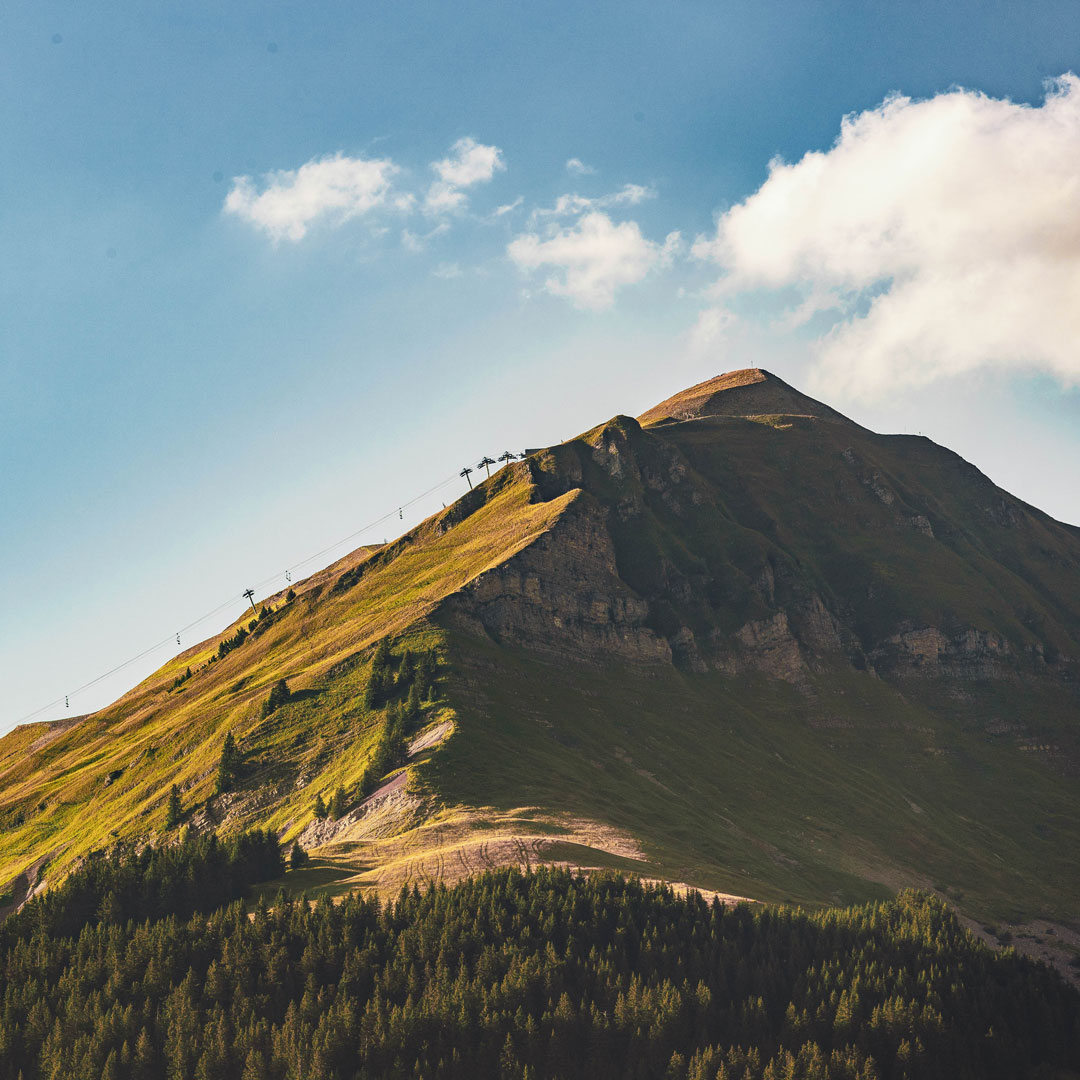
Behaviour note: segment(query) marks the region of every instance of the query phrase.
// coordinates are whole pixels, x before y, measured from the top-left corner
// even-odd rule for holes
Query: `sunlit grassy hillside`
[[[627,870],[743,896],[810,903],[864,901],[910,884],[935,889],[977,917],[1075,919],[1080,891],[1074,852],[1080,844],[1080,534],[1002,492],[966,461],[923,438],[872,434],[768,375],[751,369],[690,389],[635,420],[624,416],[508,467],[392,545],[350,556],[267,604],[268,613],[234,649],[215,657],[246,620],[176,659],[111,707],[65,729],[38,724],[0,739],[0,882],[27,883],[47,858],[46,882],[95,848],[160,836],[170,784],[178,784],[189,829],[263,824],[314,849],[314,862],[291,882],[328,892],[432,877],[453,878],[498,864],[554,861]],[[407,654],[437,658],[436,678],[409,720],[410,753],[388,767],[379,754],[406,694]],[[375,701],[369,692],[376,644],[388,641],[399,704]],[[217,766],[227,731],[235,736],[243,763],[232,790],[214,795]],[[315,800],[330,802],[340,787],[338,818],[312,824]],[[285,677],[292,696],[267,713],[268,694]],[[371,798],[365,779],[378,762],[380,786]]]

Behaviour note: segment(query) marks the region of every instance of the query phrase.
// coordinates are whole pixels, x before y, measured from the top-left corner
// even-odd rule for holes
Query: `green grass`
[[[362,704],[376,642],[438,652],[440,695],[423,720],[454,720],[455,735],[410,767],[410,789],[435,816],[398,846],[348,836],[335,857],[283,878],[287,888],[334,894],[378,877],[380,858],[404,875],[429,873],[425,843],[442,855],[475,834],[540,838],[543,858],[625,869],[764,900],[826,905],[881,898],[904,884],[939,885],[977,918],[1014,921],[1035,915],[1075,922],[1079,894],[1080,802],[1069,770],[1080,764],[1080,701],[1063,673],[1080,660],[1080,534],[1002,494],[968,464],[924,439],[878,436],[850,424],[782,415],[765,406],[754,417],[716,416],[647,428],[624,416],[506,469],[390,545],[356,552],[269,602],[277,610],[222,660],[210,658],[248,617],[182,654],[108,708],[64,730],[32,725],[0,739],[0,889],[45,855],[52,881],[91,850],[158,836],[170,785],[177,783],[192,827],[269,826],[290,841],[310,822],[312,803],[360,780],[385,717]],[[640,631],[673,641],[674,664],[644,665],[591,650],[582,626],[557,634],[551,614],[513,589],[540,566],[544,588],[605,602],[614,590],[648,609]],[[971,628],[1007,642],[1007,652],[988,666],[955,655],[920,669],[902,652],[896,636],[933,627],[952,642]],[[802,666],[772,678],[736,633],[781,611],[801,646]],[[213,800],[216,765],[229,730],[245,758],[237,792]],[[589,821],[641,844],[640,860],[587,833]],[[279,678],[288,678],[293,698],[267,718],[261,707]],[[607,533],[597,557],[593,540],[581,522]],[[932,538],[911,523],[928,519]]]
[[[604,671],[544,663],[526,654],[474,640],[459,640],[452,651],[455,669],[466,672],[470,688],[459,697],[458,735],[423,768],[423,779],[448,802],[489,805],[504,812],[520,805],[543,805],[619,827],[641,840],[653,872],[673,880],[770,901],[810,904],[859,902],[888,895],[901,886],[942,883],[965,894],[964,908],[977,917],[1074,919],[1080,876],[1073,854],[1080,842],[1074,785],[1007,741],[994,743],[907,700],[880,679],[843,670],[819,676],[804,690],[765,678],[686,674],[673,669]]]
[[[425,619],[438,602],[495,562],[541,535],[574,496],[534,503],[530,486],[510,470],[384,549],[359,551],[296,587],[297,599],[270,598],[275,614],[221,660],[210,663],[220,640],[231,636],[250,616],[175,658],[113,705],[32,750],[35,740],[49,733],[49,725],[33,725],[0,739],[0,821],[10,824],[0,832],[0,884],[13,879],[41,855],[50,853],[57,874],[90,851],[109,847],[114,841],[157,835],[171,783],[179,784],[187,813],[204,808],[212,797],[217,763],[225,733],[232,730],[246,759],[240,796],[268,787],[271,796],[245,811],[243,797],[227,819],[232,829],[248,824],[271,826],[290,839],[308,822],[316,795],[329,799],[338,784],[349,785],[360,779],[380,722],[361,705],[373,644],[389,635],[414,648],[439,648],[442,636]],[[259,712],[275,681],[287,677],[295,698],[265,722]],[[191,666],[193,674],[180,693],[170,689],[176,676]],[[119,769],[122,776],[108,787],[104,779]]]

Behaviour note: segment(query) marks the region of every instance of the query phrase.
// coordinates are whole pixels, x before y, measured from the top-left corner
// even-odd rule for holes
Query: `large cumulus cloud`
[[[737,294],[762,289],[799,297],[787,315],[797,321],[831,309],[839,314],[831,329],[818,340],[818,380],[868,394],[987,366],[1040,369],[1073,383],[1080,382],[1080,78],[1068,74],[1050,84],[1042,105],[1030,107],[959,88],[920,102],[896,95],[869,111],[847,117],[831,150],[807,154],[795,164],[774,161],[761,188],[720,217],[715,235],[697,241],[695,254],[718,262],[725,272],[715,291],[721,306]]]

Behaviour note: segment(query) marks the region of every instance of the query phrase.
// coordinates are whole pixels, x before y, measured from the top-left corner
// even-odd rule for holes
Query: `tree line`
[[[562,870],[491,872],[454,886],[404,890],[392,903],[354,894],[339,904],[278,898],[272,906],[237,903],[185,919],[181,909],[126,919],[96,916],[81,924],[34,923],[34,899],[19,917],[24,931],[3,937],[0,1075],[26,1079],[339,1080],[476,1078],[590,1080],[964,1080],[1051,1076],[1080,1068],[1080,995],[1045,967],[1007,951],[997,955],[965,932],[939,900],[909,892],[890,902],[821,912],[722,905],[611,875],[581,876]],[[122,859],[111,868],[121,878],[128,872]]]
[[[77,937],[85,927],[162,919],[169,916],[185,919],[197,912],[210,912],[243,895],[252,883],[280,876],[285,868],[277,838],[270,831],[252,830],[223,841],[213,834],[186,838],[179,843],[135,850],[121,844],[111,852],[94,854],[58,885],[32,900],[0,925],[0,952],[7,953],[18,942]]]

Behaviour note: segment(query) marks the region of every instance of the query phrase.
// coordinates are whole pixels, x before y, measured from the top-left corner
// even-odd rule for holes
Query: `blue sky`
[[[97,4],[14,1],[0,13],[0,546],[8,581],[0,621],[1,730],[230,599],[235,605],[198,629],[206,637],[243,609],[239,594],[491,454],[561,440],[617,412],[634,414],[684,386],[732,367],[765,366],[879,431],[922,431],[966,456],[1004,486],[1060,518],[1080,524],[1080,363],[1068,297],[1080,297],[1080,211],[1074,191],[1080,133],[1080,8],[1074,3],[417,4]],[[70,713],[101,706],[171,654],[167,647],[72,699]],[[380,540],[457,495],[453,482],[360,539]]]

